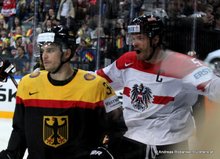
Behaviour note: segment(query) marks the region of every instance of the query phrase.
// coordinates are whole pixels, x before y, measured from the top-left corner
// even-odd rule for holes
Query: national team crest
[[[46,145],[53,147],[55,147],[55,148],[61,145],[62,145],[68,141],[68,116],[44,116],[43,121],[43,140]]]
[[[131,94],[131,103],[134,107],[135,108],[139,110],[144,111],[147,107],[148,109],[148,104],[152,102],[152,92],[150,88],[143,86],[143,84],[140,84],[138,87],[138,84],[136,84],[132,87]]]

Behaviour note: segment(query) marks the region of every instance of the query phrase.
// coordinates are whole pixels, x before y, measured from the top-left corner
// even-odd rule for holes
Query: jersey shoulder
[[[198,67],[205,66],[205,63],[202,61],[196,58],[192,57],[191,56],[180,53],[175,52],[171,52],[169,56],[168,55],[164,62],[164,63],[168,64],[172,64],[174,66],[181,67],[181,69],[194,69]]]
[[[107,82],[105,81],[107,80],[102,77],[96,74],[95,72],[87,71],[79,69],[78,70],[78,74],[77,72],[76,79],[79,80],[81,81],[79,82],[84,82],[92,84],[92,83],[95,84],[95,83],[98,84],[101,82]]]
[[[33,84],[37,84],[34,82],[40,83],[39,81],[44,79],[45,76],[47,76],[48,72],[44,70],[42,71],[33,72],[22,77],[19,83],[19,85],[25,85],[23,84],[28,85],[29,85],[29,86]]]
[[[123,69],[131,67],[135,65],[136,65],[137,62],[136,53],[135,51],[129,51],[131,52],[127,52],[125,53],[116,60],[116,65],[118,69]]]
[[[163,70],[166,75],[169,76],[180,78],[181,78],[193,72],[193,71],[202,67],[206,67],[205,63],[202,61],[193,57],[180,53],[175,52],[171,52],[161,63],[161,70]]]
[[[81,84],[83,87],[83,89],[89,90],[96,94],[97,96],[100,92],[102,94],[107,92],[111,92],[112,93],[108,93],[108,97],[109,96],[115,95],[115,93],[109,83],[106,79],[98,75],[94,72],[92,72],[81,70],[79,68],[76,78],[76,82],[80,82],[80,86]]]

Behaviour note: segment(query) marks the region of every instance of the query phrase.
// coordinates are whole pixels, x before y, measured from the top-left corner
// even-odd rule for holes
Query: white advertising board
[[[15,98],[17,89],[16,87],[10,78],[6,81],[8,82],[0,82],[0,111],[13,112],[15,107]],[[20,81],[20,77],[15,77],[15,79],[18,83]]]

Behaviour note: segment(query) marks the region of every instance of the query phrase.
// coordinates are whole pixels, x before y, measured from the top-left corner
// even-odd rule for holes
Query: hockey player
[[[9,60],[5,60],[0,57],[0,82],[4,83],[7,82],[7,81],[9,77],[17,88],[17,83],[15,79],[14,78],[13,74],[16,72],[16,68],[15,67]]]
[[[131,41],[134,50],[123,54],[121,57],[108,66],[97,71],[97,74],[107,79],[113,88],[117,90],[123,89],[123,111],[126,124],[128,130],[125,134],[127,141],[122,142],[118,153],[123,154],[125,159],[137,159],[154,158],[158,159],[185,158],[188,148],[188,140],[195,129],[194,120],[192,114],[192,106],[197,99],[198,94],[204,95],[215,101],[220,100],[220,79],[214,74],[212,70],[201,61],[195,58],[163,48],[162,43],[164,25],[159,17],[143,15],[134,19],[128,27],[128,32],[131,37]]]
[[[1,151],[0,155],[0,159],[22,159],[26,148],[28,151],[28,158],[33,159],[89,159],[91,150],[100,145],[105,135],[108,135],[109,140],[113,142],[115,137],[119,137],[123,134],[117,126],[119,122],[123,124],[121,107],[120,103],[114,92],[105,79],[82,70],[74,68],[70,65],[70,60],[73,55],[70,45],[68,31],[62,26],[57,26],[52,32],[42,33],[37,37],[37,42],[41,49],[41,58],[45,71],[36,71],[23,77],[19,83],[16,96],[16,106],[13,119],[13,130],[6,150]]]

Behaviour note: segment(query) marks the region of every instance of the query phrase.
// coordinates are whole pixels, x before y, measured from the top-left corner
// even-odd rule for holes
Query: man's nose
[[[134,47],[138,45],[138,44],[137,40],[133,40],[132,43],[132,44]]]
[[[46,58],[48,54],[47,53],[46,51],[42,51],[41,56],[44,58]]]

